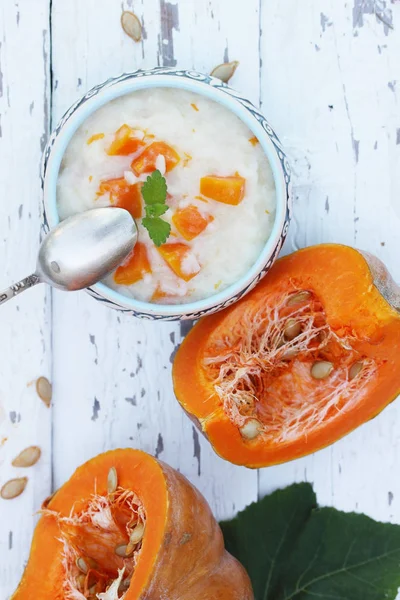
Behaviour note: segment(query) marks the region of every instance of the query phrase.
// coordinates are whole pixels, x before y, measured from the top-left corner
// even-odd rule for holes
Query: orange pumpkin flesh
[[[89,145],[96,141],[97,141],[104,138],[105,136],[105,134],[103,133],[96,133],[98,134],[94,134],[87,140],[87,144]]]
[[[213,219],[212,215],[207,218],[203,217],[196,206],[191,205],[176,211],[173,216],[172,220],[179,233],[181,234],[183,238],[189,241],[198,236],[207,226]]]
[[[307,248],[279,260],[255,289],[235,305],[217,314],[200,320],[185,339],[176,356],[173,369],[174,388],[178,400],[203,431],[219,455],[233,463],[254,467],[268,466],[300,457],[329,445],[379,413],[400,392],[400,315],[385,299],[374,285],[374,276],[363,254],[351,248],[332,244]],[[331,364],[333,369],[321,379],[315,378],[314,365],[321,362]],[[284,331],[291,333],[288,340]]]
[[[142,181],[132,185],[127,183],[124,177],[101,181],[98,190],[97,195],[100,196],[108,192],[110,196],[110,202],[115,206],[127,210],[132,215],[134,219],[139,219],[142,215],[142,197],[141,193]]]
[[[190,270],[185,268],[185,262],[191,255],[191,251],[189,246],[183,243],[168,243],[161,245],[158,249],[159,253],[174,273],[179,277],[186,281],[188,281],[198,274],[200,270],[196,260],[194,265],[190,264]]]
[[[120,155],[124,156],[135,153],[141,148],[145,147],[145,144],[142,139],[135,137],[135,130],[128,125],[124,124],[117,130],[115,134],[114,139],[107,151],[108,155]]]
[[[180,161],[180,157],[173,148],[164,142],[153,142],[140,154],[138,158],[134,159],[131,164],[131,167],[134,173],[138,176],[144,173],[148,173],[154,171],[156,168],[156,160],[159,155],[163,155],[166,163],[166,171],[168,172],[175,168]]]
[[[225,204],[238,205],[243,199],[245,192],[245,179],[238,175],[225,177],[211,176],[202,177],[200,181],[200,193],[206,197]]]
[[[151,273],[152,271],[145,244],[141,242],[137,242],[132,252],[125,263],[117,268],[114,276],[114,280],[117,284],[124,285],[130,285],[142,279],[145,273]]]
[[[11,600],[52,600],[66,598],[66,591],[80,586],[84,590],[86,576],[81,574],[74,560],[82,559],[90,566],[92,594],[103,592],[118,575],[118,568],[125,568],[125,572],[132,573],[130,581],[124,580],[125,593],[124,600],[143,600],[147,598],[167,598],[171,600],[202,600],[206,598],[218,598],[222,600],[252,600],[253,596],[248,576],[241,565],[225,551],[221,531],[203,497],[181,474],[143,452],[131,449],[119,449],[102,454],[82,465],[49,502],[35,530],[29,560],[21,582]],[[144,535],[131,558],[119,557],[114,550],[115,541],[119,536],[108,533],[120,529],[122,542],[129,538],[125,532],[127,519],[136,517],[134,511],[119,511],[114,498],[122,499],[133,495],[140,505],[145,521]],[[82,523],[90,505],[96,501],[112,507],[111,514],[104,523],[96,512],[96,528]],[[108,473],[114,467],[119,481],[117,491],[109,495],[107,485]],[[70,537],[71,522],[78,523],[80,537]],[[76,544],[84,547],[89,554],[82,556],[81,549],[76,550]]]

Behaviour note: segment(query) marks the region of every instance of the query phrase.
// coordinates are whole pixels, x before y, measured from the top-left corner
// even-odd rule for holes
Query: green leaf
[[[347,600],[386,600],[395,599],[400,582],[400,527],[396,525],[379,523],[363,515],[341,512],[331,508],[323,508],[312,513],[287,562],[283,575],[279,592],[275,597],[279,600],[297,600],[321,598]]]
[[[166,199],[167,193],[167,186],[165,178],[161,174],[159,170],[155,170],[152,174],[148,176],[145,182],[142,187],[141,192],[146,205],[157,204],[164,204]]]
[[[376,522],[365,516],[352,513],[344,513],[331,508],[315,509],[315,497],[310,484],[298,484],[276,492],[247,508],[231,521],[221,523],[227,549],[246,567],[252,581],[256,600],[395,600],[400,582],[400,526]]]
[[[146,217],[142,219],[142,224],[148,231],[150,237],[156,246],[160,246],[166,241],[170,234],[171,228],[170,224],[159,217],[169,209],[166,204],[167,190],[166,180],[161,174],[159,170],[155,170],[146,180],[141,189],[142,196],[145,202],[145,207]]]
[[[256,600],[264,600],[275,598],[274,591],[281,579],[281,574],[291,548],[297,539],[312,510],[316,505],[316,498],[312,488],[309,484],[301,483],[275,492],[256,503],[252,504],[231,521],[221,523],[227,550],[241,562],[248,572],[252,582]]]
[[[170,224],[158,217],[143,217],[142,222],[143,226],[147,229],[150,236],[155,245],[159,246],[165,243],[170,234],[171,228]]]
[[[145,206],[146,217],[157,217],[162,215],[168,210],[168,206],[165,204],[153,204]]]

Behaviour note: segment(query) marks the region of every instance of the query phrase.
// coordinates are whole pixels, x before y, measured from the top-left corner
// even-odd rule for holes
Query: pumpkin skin
[[[331,244],[324,244],[301,250],[278,260],[265,277],[253,290],[236,304],[216,314],[201,319],[188,334],[177,352],[173,367],[174,390],[178,401],[204,434],[221,457],[233,463],[253,468],[274,465],[307,455],[331,444],[375,416],[400,393],[400,292],[382,263],[376,258],[346,246]],[[210,374],[208,363],[227,348],[236,352],[241,340],[263,308],[283,297],[289,299],[303,290],[311,297],[310,312],[318,304],[322,326],[336,345],[311,349],[306,356],[300,350],[291,358],[283,359],[264,381],[264,392],[255,400],[256,422],[261,422],[261,429],[252,433],[253,439],[246,438],[239,428],[246,422],[246,416],[233,417],[226,408],[226,397],[215,389],[215,371]],[[345,398],[339,395],[324,417],[302,422],[302,432],[299,425],[293,426],[291,435],[286,435],[286,430],[277,431],[275,415],[287,426],[283,412],[292,410],[296,401],[303,415],[311,394],[322,397],[322,386],[340,371]],[[319,360],[332,362],[334,375],[329,375],[322,381],[315,380],[310,375],[312,365]],[[357,360],[364,370],[363,381],[355,379],[350,388],[351,367]],[[288,299],[280,314],[289,316],[292,308]],[[231,359],[218,357],[221,366]],[[275,356],[281,350],[278,342],[274,348]],[[297,315],[308,305],[306,301],[298,310]],[[344,350],[342,344],[349,343],[351,350]],[[269,412],[266,419],[259,416]]]
[[[238,561],[225,551],[221,531],[205,499],[180,473],[144,452],[131,449],[119,449],[104,453],[83,464],[46,504],[46,509],[39,521],[34,533],[29,560],[20,584],[11,600],[65,600],[63,587],[65,572],[62,562],[63,552],[58,522],[53,512],[68,517],[73,507],[76,514],[81,510],[93,493],[96,481],[96,494],[107,495],[107,478],[109,470],[114,466],[118,475],[118,484],[128,490],[134,490],[143,504],[146,514],[146,525],[141,552],[129,588],[123,596],[124,600],[193,600],[216,599],[253,600],[252,588],[247,574]]]

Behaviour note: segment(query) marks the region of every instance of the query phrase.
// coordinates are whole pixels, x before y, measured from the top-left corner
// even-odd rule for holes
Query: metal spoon
[[[1,292],[0,293],[0,304],[4,303],[25,290],[39,283],[47,283],[55,287],[66,291],[79,290],[90,286],[97,282],[123,262],[135,246],[137,239],[137,228],[134,220],[128,211],[120,208],[104,207],[83,212],[68,218],[52,229],[41,245],[38,256],[36,272]]]

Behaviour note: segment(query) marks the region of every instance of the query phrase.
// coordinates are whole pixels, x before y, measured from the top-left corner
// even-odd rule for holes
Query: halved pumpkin
[[[118,449],[100,455],[81,466],[70,479],[49,501],[35,530],[29,560],[21,582],[11,600],[58,600],[70,598],[97,600],[143,600],[147,599],[200,600],[215,598],[223,600],[252,600],[253,596],[249,579],[243,567],[225,551],[221,531],[204,498],[181,474],[147,454],[134,449]]]
[[[349,247],[333,244],[310,247],[278,260],[259,285],[234,306],[199,321],[183,342],[176,356],[173,369],[174,386],[177,399],[205,434],[218,454],[231,462],[250,467],[264,467],[300,457],[329,445],[376,415],[399,394],[400,387],[400,292],[380,261]]]

